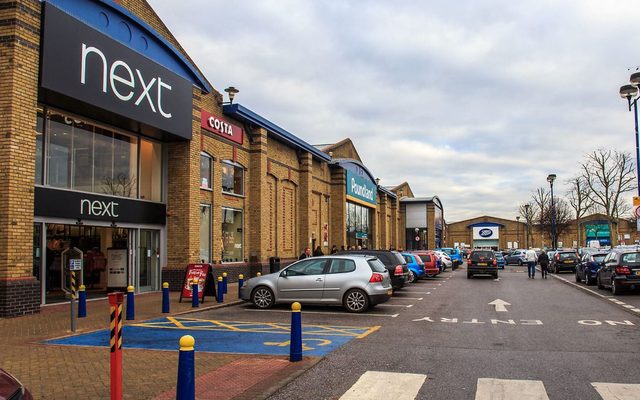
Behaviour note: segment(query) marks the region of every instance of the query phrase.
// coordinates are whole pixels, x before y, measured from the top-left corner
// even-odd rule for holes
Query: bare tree
[[[582,242],[581,218],[593,209],[593,202],[589,194],[589,187],[583,176],[577,176],[570,179],[566,182],[569,187],[569,189],[566,195],[570,206],[574,210],[575,215],[577,234],[577,241],[579,247]]]
[[[609,226],[609,231],[614,233],[613,225],[617,223],[617,216],[620,215],[620,211],[624,193],[630,192],[636,188],[635,182],[634,165],[630,153],[604,149],[598,149],[586,155],[585,160],[581,165],[582,175],[589,189],[589,197],[597,207],[598,206],[607,217]],[[612,237],[612,245],[615,239]],[[615,238],[617,245],[617,235]]]
[[[568,228],[572,219],[572,210],[567,201],[554,195],[554,212],[547,212],[541,217],[539,226],[541,233],[549,238],[550,244],[553,237],[553,227],[555,224],[556,239],[568,230]],[[547,210],[551,210],[551,198],[549,197],[548,202],[545,207]]]
[[[537,207],[534,201],[529,201],[529,202],[519,206],[519,215],[523,217],[526,223],[526,237],[525,241],[527,247],[535,247],[533,240],[532,230],[534,222],[535,217],[537,213]]]
[[[532,195],[532,200],[536,207],[536,219],[538,224],[542,225],[547,213],[550,208],[548,206],[550,203],[550,191],[543,187],[539,187]]]

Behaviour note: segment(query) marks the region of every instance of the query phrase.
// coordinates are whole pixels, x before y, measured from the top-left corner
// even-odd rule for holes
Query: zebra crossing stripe
[[[603,383],[595,382],[591,384],[601,396],[603,400],[640,400],[640,384]]]
[[[549,400],[543,382],[538,380],[515,380],[484,378],[479,378],[477,381],[477,387],[475,400],[507,400],[511,399],[526,400]]]
[[[426,375],[420,374],[399,373],[372,371],[366,371],[358,380],[339,400],[386,400],[390,399],[399,400],[414,400],[418,393],[426,378]]]

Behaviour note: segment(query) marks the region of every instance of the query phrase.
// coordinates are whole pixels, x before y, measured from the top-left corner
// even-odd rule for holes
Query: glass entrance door
[[[138,287],[141,292],[148,291],[154,291],[159,290],[159,272],[160,257],[159,253],[160,243],[160,230],[155,230],[140,229],[139,238],[139,249],[138,253],[139,259],[138,266]]]

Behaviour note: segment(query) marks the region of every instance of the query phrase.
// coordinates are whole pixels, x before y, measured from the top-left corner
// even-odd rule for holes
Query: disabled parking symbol
[[[303,339],[302,344],[302,349],[307,351],[316,349],[312,346],[306,344],[310,341],[315,341],[320,342],[314,345],[318,347],[330,345],[333,341],[326,339],[306,338],[308,339]],[[264,342],[263,344],[267,346],[271,346],[286,347],[290,345],[290,340],[280,342]]]

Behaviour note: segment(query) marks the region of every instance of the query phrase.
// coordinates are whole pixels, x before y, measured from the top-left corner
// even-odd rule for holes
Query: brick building
[[[327,254],[332,246],[404,247],[405,235],[398,193],[378,185],[378,180],[361,160],[350,139],[317,148],[241,104],[223,103],[223,95],[214,89],[145,0],[102,1],[98,0],[22,0],[0,3],[0,88],[3,94],[0,103],[0,243],[0,317],[38,312],[41,305],[63,301],[70,291],[70,260],[83,260],[80,275],[90,297],[104,296],[107,291],[133,285],[137,292],[158,290],[162,281],[169,280],[174,290],[180,287],[186,263],[211,262],[217,274],[227,270],[231,277],[267,268],[270,258],[277,257],[285,264],[295,259],[304,247],[319,247]]]

